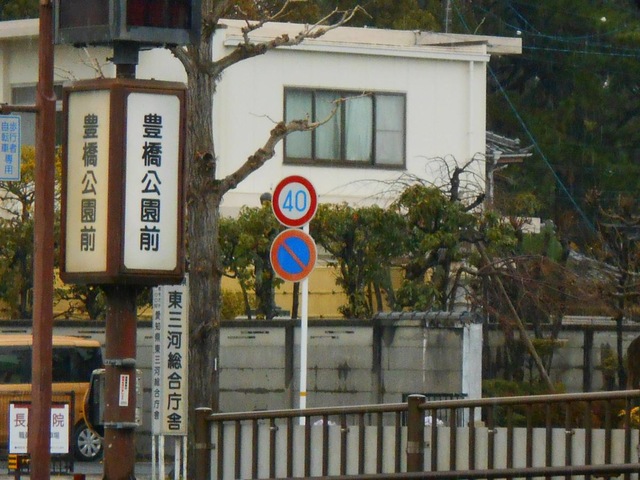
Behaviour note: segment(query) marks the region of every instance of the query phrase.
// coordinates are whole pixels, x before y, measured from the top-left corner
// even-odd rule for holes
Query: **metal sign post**
[[[317,255],[315,243],[309,233],[309,223],[315,214],[318,206],[317,195],[313,186],[309,180],[300,176],[289,176],[279,182],[274,191],[272,206],[274,214],[281,224],[291,228],[283,232],[274,239],[271,249],[271,262],[276,274],[286,281],[301,281],[301,322],[300,345],[300,381],[299,408],[306,409],[307,389],[308,316],[308,276],[315,266]],[[301,425],[306,421],[301,417]],[[295,228],[302,226],[302,230]]]

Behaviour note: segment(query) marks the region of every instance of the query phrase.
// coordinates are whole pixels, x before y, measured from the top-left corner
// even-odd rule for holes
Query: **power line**
[[[640,50],[636,48],[619,45],[613,45],[598,41],[605,37],[609,37],[623,33],[636,32],[640,30],[638,26],[630,27],[626,24],[618,28],[602,32],[591,33],[582,35],[565,36],[547,34],[543,33],[539,30],[519,12],[513,6],[509,1],[509,7],[523,23],[523,25],[515,25],[508,22],[493,12],[481,6],[474,4],[474,8],[484,14],[491,16],[510,30],[524,36],[542,39],[560,43],[577,44],[582,44],[597,48],[615,50],[619,52],[633,52],[634,56],[640,56]],[[575,17],[575,12],[573,12],[571,17]],[[625,55],[622,53],[616,53],[616,55]],[[596,55],[600,52],[594,52]]]
[[[587,226],[593,232],[597,231],[594,226],[568,190],[555,170],[552,166],[533,134],[530,130],[521,116],[504,88],[492,68],[488,65],[488,70],[493,79],[496,83],[500,92],[507,102],[510,108],[529,139],[551,173],[557,184],[569,199],[572,204]],[[470,32],[469,28],[454,2],[453,7],[455,8],[460,20],[465,28]]]
[[[625,58],[640,58],[640,50],[636,50],[636,52],[632,54],[613,52],[600,52],[591,50],[583,49],[579,49],[557,48],[547,47],[525,46],[523,44],[523,50],[540,51],[547,51],[559,53],[579,54],[586,55],[594,55],[614,57]]]

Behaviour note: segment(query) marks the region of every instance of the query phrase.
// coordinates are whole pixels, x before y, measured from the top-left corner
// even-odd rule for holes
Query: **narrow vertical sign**
[[[107,230],[109,169],[110,95],[109,90],[73,92],[69,97],[68,116],[67,187],[66,242],[66,267],[68,271],[81,272],[104,271],[107,266]]]
[[[127,104],[127,162],[124,249],[124,264],[128,269],[169,270],[177,269],[178,253],[177,232],[180,227],[179,220],[180,210],[178,176],[180,153],[180,99],[174,95],[143,93],[130,93]]]
[[[152,364],[152,431],[153,435],[187,435],[188,381],[188,327],[187,323],[188,307],[188,287],[184,284],[180,285],[155,287],[153,291],[153,334],[154,340]]]
[[[0,115],[0,181],[18,181],[21,177],[21,128],[20,117],[17,115]]]

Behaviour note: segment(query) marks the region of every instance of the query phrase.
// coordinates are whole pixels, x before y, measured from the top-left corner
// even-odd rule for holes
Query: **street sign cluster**
[[[313,238],[305,231],[297,227],[306,227],[317,211],[317,197],[314,187],[306,178],[296,175],[287,177],[278,183],[274,191],[272,203],[272,207],[274,214],[280,223],[289,228],[278,235],[273,241],[270,252],[271,264],[276,274],[284,280],[297,282],[306,278],[314,268],[317,257],[317,250]]]

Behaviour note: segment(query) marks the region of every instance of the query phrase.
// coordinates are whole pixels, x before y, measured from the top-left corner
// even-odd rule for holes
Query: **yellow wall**
[[[309,292],[309,318],[339,318],[342,316],[337,308],[346,303],[346,297],[342,292],[341,288],[335,284],[335,276],[334,269],[325,265],[321,265],[316,267],[308,278]],[[275,300],[277,306],[286,311],[290,312],[292,307],[293,297],[293,282],[285,282],[276,292]],[[240,288],[236,280],[225,278],[222,286],[224,290],[233,291],[240,291]],[[300,315],[300,306],[297,314]]]
[[[309,318],[343,318],[338,308],[347,303],[347,297],[336,283],[336,270],[325,263],[321,263],[314,268],[309,277]],[[276,305],[287,312],[291,311],[292,304],[293,282],[285,282],[276,292]],[[241,291],[236,280],[225,277],[222,285],[223,289],[232,292]],[[392,272],[392,281],[395,287],[399,285],[402,273],[397,269]],[[301,314],[299,304],[298,317]],[[385,305],[385,310],[389,309]]]

